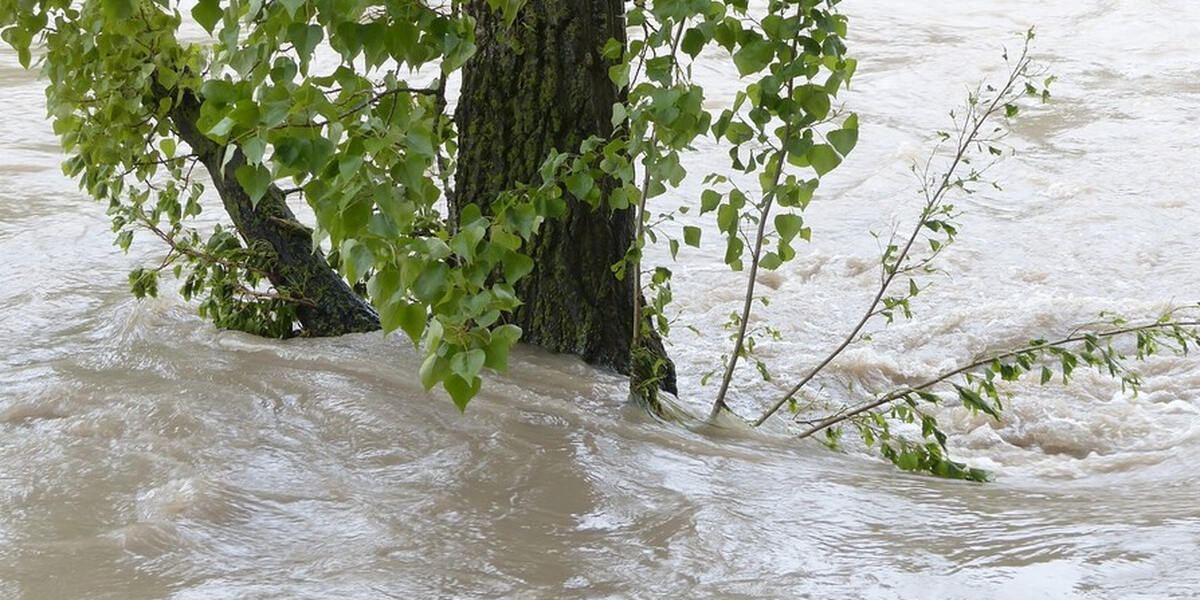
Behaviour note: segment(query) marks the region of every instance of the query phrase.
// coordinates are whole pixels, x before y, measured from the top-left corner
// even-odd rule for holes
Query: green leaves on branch
[[[212,34],[217,23],[221,21],[226,12],[220,6],[219,0],[199,0],[192,9],[191,15],[195,21],[209,33]]]
[[[1073,334],[1051,341],[1038,339],[1016,349],[987,356],[930,378],[923,383],[884,394],[866,405],[847,409],[803,432],[803,438],[825,430],[827,444],[836,445],[840,439],[840,424],[848,421],[857,429],[868,446],[878,445],[882,455],[904,470],[925,472],[945,477],[982,481],[990,477],[986,472],[947,460],[947,438],[936,419],[926,411],[934,406],[947,404],[943,393],[957,400],[966,410],[1000,420],[1002,412],[1003,385],[1033,375],[1042,386],[1059,379],[1065,386],[1078,368],[1085,367],[1117,380],[1124,390],[1136,395],[1141,386],[1141,378],[1127,364],[1132,360],[1143,360],[1162,351],[1183,355],[1200,345],[1200,306],[1194,305],[1170,310],[1154,321],[1134,326],[1123,318],[1101,313],[1102,323],[1078,329]],[[920,424],[921,442],[892,432],[893,423]]]
[[[179,39],[181,21],[172,5],[150,0],[97,0],[75,5],[65,0],[0,1],[0,33],[27,65],[33,40],[45,42],[50,111],[69,157],[64,169],[96,197],[109,203],[120,245],[127,246],[136,230],[150,230],[169,250],[161,268],[135,271],[130,284],[138,295],[157,294],[160,270],[179,276],[185,298],[198,297],[202,313],[219,325],[278,335],[291,335],[297,307],[314,302],[271,287],[263,275],[271,271],[270,255],[237,243],[237,237],[219,227],[209,241],[185,222],[200,213],[200,184],[192,179],[201,149],[181,150],[178,127],[193,127],[209,139],[225,165],[241,157],[232,170],[235,180],[256,207],[269,193],[308,203],[316,217],[314,248],[325,246],[344,277],[370,297],[386,331],[402,330],[441,371],[423,377],[427,384],[440,383],[461,407],[479,389],[482,369],[506,369],[509,348],[521,333],[502,318],[519,304],[512,285],[531,271],[533,261],[521,251],[542,220],[562,213],[561,199],[512,197],[487,215],[468,209],[451,220],[440,207],[452,172],[456,138],[443,90],[445,79],[475,53],[475,23],[458,4],[446,11],[419,3],[380,3],[374,0],[283,0],[274,4],[198,0],[189,15],[212,37],[196,45]],[[523,1],[491,1],[512,23]],[[199,113],[179,114],[184,99],[199,100]],[[333,50],[333,62],[314,60],[325,46]]]
[[[851,80],[857,64],[845,55],[846,19],[834,11],[835,0],[771,1],[763,14],[750,15],[745,2],[696,1],[629,4],[627,24],[642,31],[626,44],[611,39],[599,50],[610,61],[609,78],[628,93],[613,109],[614,132],[610,138],[586,140],[579,149],[547,158],[541,171],[542,183],[531,191],[535,196],[572,197],[596,208],[638,211],[637,238],[623,260],[612,267],[618,278],[632,273],[640,294],[634,294],[638,317],[630,349],[636,356],[655,328],[664,338],[669,330],[670,270],[642,265],[643,247],[665,236],[673,258],[682,245],[703,249],[704,242],[715,243],[733,271],[780,268],[797,255],[792,243],[812,237],[798,212],[806,208],[823,177],[836,169],[857,143],[858,118],[837,108],[836,96]],[[730,161],[707,176],[697,196],[677,208],[659,210],[654,200],[687,180],[686,155],[696,143],[725,145]],[[692,78],[693,61],[703,54],[707,58],[724,54],[744,85],[729,98],[711,98]],[[698,208],[696,215],[715,219],[720,239],[706,241],[698,225],[686,222],[675,232],[665,229]],[[753,352],[755,331],[742,328],[726,368],[731,372],[740,358]],[[735,320],[743,324],[750,320],[749,308]],[[750,274],[747,297],[753,298],[754,277]],[[759,360],[759,372],[768,378],[769,369]],[[645,390],[644,382],[633,381],[632,390]],[[726,107],[710,113],[709,106]]]

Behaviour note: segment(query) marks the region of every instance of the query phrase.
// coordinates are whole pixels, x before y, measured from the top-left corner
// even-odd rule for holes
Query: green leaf
[[[476,377],[484,365],[486,358],[486,354],[484,350],[480,349],[470,349],[472,350],[456,352],[450,359],[450,367],[452,372],[466,381],[470,381]]]
[[[225,79],[211,79],[206,81],[202,84],[201,91],[205,103],[213,106],[219,108],[229,104],[235,103],[240,97],[237,87],[231,82]]]
[[[699,54],[708,40],[707,36],[699,29],[694,27],[687,30],[684,35],[681,42],[681,48],[685,53],[694,58]]]
[[[809,162],[818,175],[822,176],[836,168],[841,162],[841,158],[832,147],[826,144],[818,144],[809,149],[806,156]]]
[[[843,123],[843,128],[830,132],[827,137],[830,143],[843,157],[847,156],[856,145],[858,138],[858,123],[857,115],[852,115]]]
[[[619,63],[609,68],[609,78],[618,88],[623,88],[629,85],[630,71],[630,67],[629,63]]]
[[[804,99],[803,104],[805,111],[815,120],[819,121],[825,119],[829,112],[831,107],[829,96],[822,91],[813,91]]]
[[[743,43],[739,50],[732,56],[740,76],[744,76],[761,71],[767,66],[774,57],[774,46],[756,33],[751,32],[750,40]]]
[[[968,388],[955,384],[954,386],[958,392],[960,399],[965,406],[970,409],[983,412],[997,419],[1000,418],[999,412],[989,403],[981,398],[976,392]]]
[[[851,130],[841,129],[830,132],[827,137],[831,145],[844,157],[848,155],[856,145],[858,138],[858,134],[857,130]]]
[[[482,381],[478,376],[469,382],[465,380],[457,375],[451,374],[445,380],[443,385],[455,404],[461,411],[465,411],[466,406],[480,390]]]
[[[516,18],[521,7],[525,4],[526,0],[487,0],[487,4],[494,10],[499,11],[503,17],[506,26],[512,26]]]
[[[744,251],[744,244],[740,238],[733,236],[728,238],[726,253],[724,258],[724,262],[732,267],[736,271],[740,271],[742,266],[741,263],[741,257]]]
[[[803,228],[803,219],[797,215],[784,213],[777,215],[774,220],[775,227],[783,242],[789,242],[799,234]]]
[[[419,370],[419,378],[425,391],[427,392],[432,389],[434,385],[444,380],[448,374],[446,366],[447,361],[436,353],[435,348],[431,348],[431,350],[423,362]]]
[[[224,12],[219,5],[219,0],[200,0],[191,12],[192,17],[210,34],[213,33],[216,23],[221,20]]]
[[[567,177],[566,182],[568,190],[577,198],[581,200],[586,201],[592,191],[595,187],[595,181],[590,174],[584,171],[579,171],[573,173]]]
[[[302,65],[308,63],[312,56],[314,49],[322,40],[324,36],[324,31],[322,27],[314,24],[292,23],[287,30],[287,39],[294,45]]]
[[[235,176],[238,182],[249,197],[252,204],[255,208],[265,194],[272,182],[270,172],[262,166],[241,165],[235,170]]]
[[[356,282],[370,270],[374,263],[374,258],[367,247],[353,239],[347,239],[340,245],[339,252],[341,262],[342,272],[350,282]]]
[[[624,51],[624,44],[613,38],[609,38],[603,47],[601,53],[604,58],[615,61],[619,59]]]
[[[740,216],[738,210],[729,204],[722,204],[719,208],[717,222],[719,230],[723,232],[732,233],[734,230]]]
[[[485,235],[486,231],[482,226],[475,225],[461,228],[459,232],[452,237],[449,244],[454,252],[468,263],[472,262],[475,257],[475,250],[479,243]]]
[[[693,226],[683,226],[683,233],[684,241],[687,245],[695,247],[700,247],[702,232],[700,228]]]
[[[114,243],[124,251],[128,252],[133,236],[133,230],[125,229],[119,233],[115,242]]]
[[[427,322],[427,312],[423,305],[400,300],[386,305],[380,312],[381,326],[385,335],[399,328],[410,338],[414,345],[418,344],[425,330]]]
[[[447,39],[447,43],[452,44],[449,51],[445,55],[441,65],[443,73],[448,74],[455,72],[469,59],[474,55],[477,48],[474,42],[469,39],[458,38],[456,34],[452,34]]]
[[[117,21],[126,19],[132,15],[133,9],[133,4],[132,0],[102,0],[102,6],[105,17],[113,21]]]
[[[716,209],[721,201],[722,195],[717,191],[710,189],[705,189],[701,195],[701,215]]]
[[[413,284],[413,292],[421,302],[431,304],[441,296],[449,273],[449,269],[446,264],[439,262],[431,265],[422,270]]]
[[[508,358],[511,347],[520,339],[522,331],[517,325],[505,324],[491,331],[491,339],[485,349],[487,356],[485,363],[486,367],[501,373],[506,373],[508,369]]]
[[[503,269],[506,283],[513,284],[525,276],[532,271],[535,264],[532,258],[520,253],[512,252],[505,258]]]
[[[289,17],[294,18],[298,9],[306,3],[306,0],[279,0],[287,12]]]
[[[782,265],[783,261],[777,253],[769,252],[764,255],[760,261],[760,266],[768,270],[774,270]]]
[[[730,123],[725,133],[726,138],[735,145],[744,143],[752,139],[754,135],[753,129],[744,123],[735,121]]]
[[[235,124],[234,120],[228,117],[224,117],[209,129],[206,133],[207,136],[219,142],[224,142]]]
[[[248,162],[254,165],[260,164],[266,149],[266,144],[261,138],[256,137],[243,141],[240,145],[242,150],[245,155]]]
[[[912,471],[916,470],[919,464],[919,457],[914,451],[905,450],[895,458],[894,462],[901,470]]]

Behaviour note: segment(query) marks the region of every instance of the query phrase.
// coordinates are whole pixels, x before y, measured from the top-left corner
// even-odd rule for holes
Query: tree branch
[[[1177,322],[1161,320],[1151,324],[1129,327],[1089,334],[1072,335],[1055,341],[1029,345],[978,359],[968,364],[940,374],[917,385],[896,390],[851,410],[845,410],[819,421],[798,435],[798,439],[807,438],[829,427],[846,421],[856,416],[896,401],[917,392],[926,390],[951,378],[968,373],[998,361],[1002,361],[1033,352],[1039,352],[1089,340],[1108,339],[1128,334],[1134,333],[1200,326],[1200,320],[1193,320]]]
[[[754,428],[760,426],[780,409],[856,340],[868,322],[876,315],[879,305],[898,274],[903,271],[903,265],[929,218],[940,205],[946,194],[954,185],[951,179],[977,138],[982,127],[1010,98],[1013,89],[1030,62],[1028,55],[1029,47],[1027,42],[1021,56],[1016,62],[1004,86],[995,96],[984,111],[976,114],[969,130],[965,128],[960,133],[956,150],[952,160],[935,191],[927,196],[927,202],[921,216],[901,251],[890,266],[885,263],[885,278],[862,316],[838,346],[834,349],[783,396],[753,423]]]

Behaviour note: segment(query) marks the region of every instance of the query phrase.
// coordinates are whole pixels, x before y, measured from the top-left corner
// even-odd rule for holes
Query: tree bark
[[[311,301],[312,305],[299,305],[296,312],[305,336],[332,336],[380,329],[377,312],[353,291],[341,276],[330,266],[322,253],[314,249],[311,231],[297,220],[286,202],[284,193],[273,183],[256,207],[235,177],[236,168],[247,163],[241,150],[235,150],[230,161],[222,168],[226,148],[205,136],[196,127],[200,112],[201,101],[190,92],[185,92],[170,113],[171,121],[181,139],[190,146],[208,171],[225,208],[240,235],[247,244],[266,243],[276,255],[267,279],[278,289]]]
[[[607,76],[611,62],[603,58],[600,50],[610,38],[625,42],[624,6],[622,0],[529,0],[511,28],[483,1],[475,2],[470,10],[477,21],[477,54],[464,65],[462,91],[455,116],[460,138],[457,179],[451,207],[454,214],[465,204],[479,204],[484,210],[502,192],[520,183],[537,183],[538,169],[551,150],[576,151],[583,140],[594,135],[607,136],[612,132],[612,107],[622,93]],[[516,285],[523,304],[515,313],[514,322],[524,330],[523,341],[552,351],[580,355],[584,360],[628,374],[631,368],[630,342],[632,337],[634,285],[630,275],[618,281],[610,267],[623,258],[634,238],[635,213],[631,210],[593,209],[571,198],[565,218],[544,221],[536,238],[526,248],[535,262],[534,270]],[[667,374],[660,382],[662,389],[675,393],[675,372],[657,336],[650,341],[654,353],[665,361]]]

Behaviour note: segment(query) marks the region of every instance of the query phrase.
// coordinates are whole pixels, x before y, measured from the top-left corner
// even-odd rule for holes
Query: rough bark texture
[[[486,208],[497,195],[519,183],[537,183],[538,168],[551,149],[573,152],[586,137],[611,133],[611,109],[621,93],[607,76],[610,63],[599,54],[607,39],[625,40],[624,8],[622,0],[529,0],[510,29],[481,1],[471,9],[477,20],[477,54],[464,66],[462,92],[456,114],[460,137],[457,181],[453,202],[456,208],[473,202]],[[633,314],[633,278],[616,279],[610,267],[621,260],[634,238],[633,211],[594,210],[572,199],[566,217],[545,222],[529,250],[536,265],[532,273],[519,283],[517,291],[524,304],[515,314],[515,323],[524,330],[523,341],[557,352],[577,354],[591,363],[629,373]],[[663,389],[675,392],[674,366],[668,362],[669,375],[662,383]],[[652,344],[657,355],[667,358],[657,337]]]
[[[285,200],[285,194],[273,184],[255,207],[236,179],[235,170],[245,163],[245,158],[239,149],[222,170],[225,148],[206,137],[195,127],[199,116],[200,100],[186,92],[172,111],[170,117],[181,139],[192,148],[208,171],[225,208],[242,238],[249,244],[264,242],[276,253],[274,267],[269,274],[269,279],[276,288],[312,301],[314,306],[298,305],[297,315],[305,335],[328,336],[379,329],[378,316],[372,307],[355,294],[319,251],[314,252],[311,231],[297,220]]]

